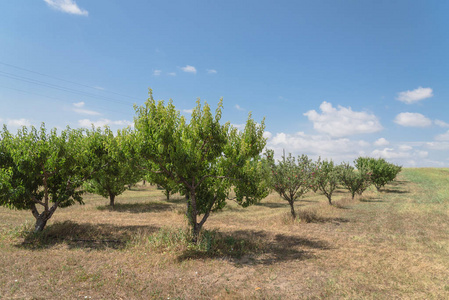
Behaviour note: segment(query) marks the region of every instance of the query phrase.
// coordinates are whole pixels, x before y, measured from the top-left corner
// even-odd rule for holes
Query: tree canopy
[[[136,113],[135,124],[138,152],[147,162],[152,171],[163,175],[180,185],[180,190],[188,199],[188,209],[189,223],[192,228],[194,240],[198,237],[199,232],[209,216],[210,212],[224,207],[231,191],[235,192],[235,199],[240,205],[245,206],[251,205],[266,196],[268,191],[264,176],[260,171],[263,164],[260,155],[267,141],[263,138],[264,122],[259,125],[249,115],[244,131],[239,131],[228,123],[220,124],[222,113],[222,100],[220,100],[214,116],[209,105],[205,103],[202,107],[199,99],[189,122],[176,110],[171,100],[166,106],[163,101],[155,102],[150,91],[148,99],[143,106],[135,107]],[[202,218],[197,220],[201,214]]]

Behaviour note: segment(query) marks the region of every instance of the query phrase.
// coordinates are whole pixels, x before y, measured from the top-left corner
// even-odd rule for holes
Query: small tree
[[[19,130],[15,136],[11,135],[5,125],[1,133],[0,150],[0,205],[17,209],[27,209],[31,211],[36,220],[35,227],[35,232],[42,231],[58,207],[66,207],[72,205],[76,202],[83,204],[82,197],[83,190],[78,189],[93,170],[88,164],[89,160],[89,151],[86,146],[86,138],[81,130],[74,130],[67,128],[58,135],[55,128],[48,133],[43,123],[39,130],[33,127],[29,130],[25,127]],[[37,205],[41,206],[42,210],[39,214]]]
[[[130,152],[125,145],[132,145],[133,136],[129,128],[119,130],[115,136],[109,128],[105,127],[103,132],[100,127],[88,132],[90,143],[90,147],[96,154],[97,164],[104,166],[89,179],[85,185],[86,191],[97,194],[109,199],[109,205],[114,207],[116,196],[120,195],[127,189],[127,185],[136,183],[143,177],[143,170],[137,167],[138,162],[136,158],[130,156]]]
[[[362,169],[356,170],[348,163],[342,163],[340,166],[340,181],[351,194],[353,200],[356,194],[361,195],[371,184],[370,172],[366,170]]]
[[[332,160],[329,161],[325,160],[323,161],[319,158],[315,165],[316,166],[315,171],[314,183],[322,193],[326,196],[328,200],[330,205],[332,205],[332,195],[337,186],[340,182],[339,178],[340,176],[340,168],[334,164]]]
[[[288,157],[283,156],[281,161],[280,159],[277,165],[275,164],[273,156],[273,151],[269,150],[267,153],[267,158],[270,163],[272,180],[271,182],[271,186],[283,199],[287,200],[290,205],[292,218],[296,219],[296,213],[294,207],[294,202],[308,191],[311,185],[312,172],[311,161],[306,155],[298,156],[297,160],[289,153]]]
[[[236,201],[243,206],[248,206],[258,201],[268,194],[264,183],[263,175],[259,172],[261,164],[260,154],[267,141],[263,138],[264,124],[258,125],[249,116],[244,131],[240,132],[229,124],[220,124],[222,105],[221,99],[214,117],[207,102],[202,108],[199,100],[191,115],[190,123],[177,111],[170,100],[166,106],[163,101],[155,102],[150,89],[149,98],[142,107],[135,107],[136,111],[135,124],[139,147],[138,153],[153,166],[151,171],[162,174],[180,186],[180,192],[188,198],[188,206],[189,224],[192,229],[193,241],[196,242],[201,229],[212,211],[223,208],[226,203],[226,199],[232,187],[236,195]],[[202,218],[197,220],[201,214]]]
[[[399,172],[401,171],[402,167],[389,163],[383,158],[378,158],[378,159],[367,157],[358,157],[354,162],[357,169],[363,169],[371,171],[371,180],[374,185],[378,191],[384,186],[388,183],[394,180]]]
[[[179,192],[179,188],[178,184],[169,177],[168,177],[162,173],[149,172],[147,176],[145,177],[150,183],[155,184],[163,189],[163,192],[166,197],[167,202],[168,201],[170,200],[170,196],[178,192]]]

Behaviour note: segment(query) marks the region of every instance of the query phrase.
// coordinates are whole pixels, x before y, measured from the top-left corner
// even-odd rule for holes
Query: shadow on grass
[[[118,203],[113,207],[107,205],[97,206],[97,209],[103,211],[107,210],[108,211],[135,213],[160,212],[163,211],[168,211],[173,209],[173,206],[171,204],[162,202],[148,202],[146,203]]]
[[[281,208],[289,206],[288,202],[282,203],[278,203],[262,202],[258,202],[260,203],[256,203],[255,206],[261,206],[269,208]]]
[[[409,191],[395,189],[391,189],[386,188],[382,189],[381,188],[380,192],[385,193],[395,193],[400,194],[409,193]]]
[[[292,235],[271,233],[265,231],[243,230],[239,230],[229,233],[218,233],[211,242],[209,242],[210,247],[205,250],[199,250],[194,247],[186,249],[178,257],[178,261],[197,259],[225,259],[230,261],[237,266],[248,265],[270,265],[285,261],[300,260],[305,260],[313,258],[316,256],[314,252],[317,250],[327,250],[332,248],[327,242],[316,239],[311,239]]]
[[[158,230],[158,227],[150,226],[120,226],[109,224],[96,224],[84,223],[80,224],[70,221],[66,221],[61,223],[55,223],[46,227],[43,231],[39,233],[29,232],[24,234],[24,239],[22,243],[16,245],[16,247],[32,250],[39,250],[48,249],[58,245],[65,244],[70,249],[87,249],[94,250],[117,249],[123,249],[136,236],[148,235]]]
[[[181,196],[177,197],[176,196],[174,197],[172,196],[169,200],[163,199],[167,202],[175,204],[185,204],[187,203],[187,199],[186,198]]]
[[[386,202],[385,200],[381,200],[380,198],[371,197],[369,198],[360,198],[359,201],[362,202],[369,202],[367,203],[371,202],[375,203],[376,202]]]

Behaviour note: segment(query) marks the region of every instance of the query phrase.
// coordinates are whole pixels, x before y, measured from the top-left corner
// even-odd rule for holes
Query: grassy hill
[[[295,205],[301,220],[291,221],[288,203],[273,193],[257,205],[247,208],[240,208],[231,200],[223,211],[212,214],[205,226],[202,245],[194,247],[186,243],[185,199],[175,195],[168,203],[161,192],[154,187],[138,185],[115,200],[117,204],[114,210],[108,208],[106,199],[93,195],[85,195],[86,205],[58,209],[41,235],[28,235],[34,221],[30,212],[0,208],[0,299],[244,299],[337,299],[348,298],[389,299],[394,298],[449,299],[449,169],[403,169],[396,181],[379,193],[372,187],[360,198],[352,200],[348,192],[339,189],[335,195],[335,206],[329,206],[324,195],[309,193]]]

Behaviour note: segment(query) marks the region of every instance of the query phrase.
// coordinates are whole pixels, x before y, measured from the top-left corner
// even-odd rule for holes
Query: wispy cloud
[[[426,88],[420,87],[418,88],[410,91],[410,90],[398,93],[398,95],[397,100],[401,101],[405,103],[410,104],[429,98],[433,96],[433,90],[430,88]]]
[[[185,113],[192,114],[193,110],[194,109],[183,109],[182,111]]]
[[[334,108],[331,103],[324,101],[320,106],[321,114],[312,109],[304,114],[313,124],[314,129],[320,132],[326,133],[334,137],[343,137],[357,134],[372,133],[377,132],[383,129],[378,119],[374,114],[370,114],[366,112],[357,112],[352,110],[351,107],[345,108],[347,107],[338,106],[338,108]]]
[[[434,121],[435,125],[436,125],[444,128],[449,127],[449,123],[447,123],[443,121],[439,120],[436,120]]]
[[[241,107],[237,104],[236,103],[235,108],[240,111],[244,111],[245,109]]]
[[[95,121],[94,121],[87,119],[83,119],[78,121],[79,126],[87,128],[89,128],[93,125],[96,127],[102,127],[107,125],[110,126],[114,125],[123,126],[129,126],[133,127],[134,126],[133,122],[125,120],[117,120],[115,121],[107,119],[102,119]]]
[[[374,145],[377,146],[385,146],[390,144],[389,141],[384,138],[380,138],[374,142]]]
[[[415,113],[405,112],[406,113],[402,113],[398,114],[394,120],[394,122],[402,126],[409,127],[427,127],[431,125],[432,121],[423,115],[419,113]]]
[[[78,7],[78,6],[74,0],[44,0],[48,5],[54,9],[67,13],[72,14],[86,16],[88,16],[88,11],[85,10]]]
[[[84,102],[76,102],[78,103],[73,103],[74,108],[72,108],[72,112],[73,111],[80,114],[93,115],[101,115],[101,113],[91,110],[85,109],[83,108],[85,104]]]
[[[181,67],[182,71],[189,73],[193,73],[196,74],[197,72],[196,68],[194,66],[186,65],[185,67]]]
[[[8,119],[6,123],[9,126],[15,127],[30,126],[32,125],[31,121],[27,119],[23,118],[19,119]]]
[[[207,69],[207,73],[210,74],[217,74],[218,72],[214,69]]]
[[[176,76],[176,72],[170,72],[166,74],[170,75],[168,76]]]
[[[153,73],[154,76],[159,76],[161,74],[161,70],[154,70]]]

